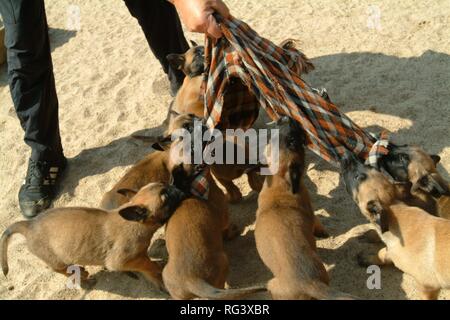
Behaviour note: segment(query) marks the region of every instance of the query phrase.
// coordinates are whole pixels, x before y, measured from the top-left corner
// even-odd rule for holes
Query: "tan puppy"
[[[99,206],[106,210],[111,210],[119,207],[128,202],[128,198],[124,195],[118,192],[119,190],[124,189],[139,190],[141,187],[146,185],[151,182],[161,182],[168,183],[170,179],[170,173],[168,168],[169,164],[169,152],[167,151],[162,152],[156,151],[147,156],[127,171],[123,177],[116,184],[113,188],[104,195]]]
[[[180,145],[183,141],[181,136],[172,140],[171,134],[176,130],[182,128],[186,130],[188,134],[192,134],[193,130],[194,121],[198,121],[201,123],[200,119],[191,114],[183,114],[177,116],[170,125],[166,131],[167,137],[160,138],[160,140],[152,146],[159,151],[155,151],[129,170],[125,175],[103,198],[102,203],[102,208],[114,208],[128,201],[128,198],[116,191],[123,189],[139,189],[141,186],[151,182],[163,182],[168,183],[170,179],[173,184],[182,189],[188,194],[190,191],[192,177],[196,176],[205,166],[186,163],[185,160],[177,151]],[[238,231],[236,226],[230,223],[229,218],[229,212],[227,200],[223,192],[211,177],[209,184],[209,196],[207,201],[214,209],[220,213],[224,220],[224,237],[228,239],[237,235]]]
[[[266,290],[263,286],[241,289],[223,290],[228,273],[229,263],[223,247],[222,232],[227,233],[228,225],[228,220],[223,211],[212,205],[214,201],[205,201],[193,198],[183,201],[167,225],[165,233],[166,237],[166,244],[169,255],[169,260],[163,271],[163,278],[167,289],[173,298],[178,299],[206,298],[213,299],[235,299],[259,291]],[[215,197],[211,188],[210,198]],[[210,175],[208,181],[213,182]],[[183,174],[179,171],[174,174]],[[179,176],[173,179],[178,180]]]
[[[101,201],[100,207],[107,210],[115,209],[127,202],[128,198],[116,191],[123,189],[139,190],[142,187],[152,182],[159,182],[168,183],[171,177],[170,171],[174,166],[179,164],[178,159],[170,157],[171,153],[169,149],[171,141],[170,134],[176,130],[185,127],[194,121],[194,115],[185,115],[177,116],[166,131],[166,137],[153,145],[156,151],[148,155],[128,170],[125,174],[116,184],[113,188],[104,195]],[[164,147],[160,146],[164,143]]]
[[[198,46],[195,42],[191,41],[193,47],[188,50],[185,54],[169,54],[167,58],[172,67],[178,70],[182,70],[186,76],[182,86],[170,107],[168,118],[169,120],[169,130],[165,133],[172,132],[170,128],[175,118],[181,114],[192,114],[200,118],[204,118],[204,103],[201,88],[203,79],[204,65],[204,46]],[[248,157],[248,144],[244,145],[237,144],[235,139],[227,139],[224,143],[224,150],[229,150],[229,145],[234,143],[235,155],[239,152],[245,152],[247,164],[216,164],[211,166],[212,172],[217,179],[225,188],[227,192],[226,195],[230,203],[238,203],[242,198],[242,194],[238,187],[234,184],[233,180],[240,178],[243,174],[247,174],[247,179],[250,186],[253,191],[260,192],[265,179],[257,173],[259,166],[250,164]],[[296,72],[300,74],[307,73],[315,69],[312,63],[302,52],[299,57]],[[279,45],[285,49],[288,50],[296,47],[296,41],[288,38]]]
[[[113,211],[106,211],[98,209],[78,208],[64,208],[52,209],[32,220],[14,223],[3,234],[0,240],[0,253],[2,270],[6,277],[8,272],[7,253],[8,241],[11,235],[18,233],[22,234],[26,239],[29,250],[47,264],[52,270],[65,275],[68,267],[72,265],[89,266],[103,266],[112,271],[127,271],[140,272],[159,289],[163,288],[160,266],[148,258],[147,252],[153,233],[167,221],[184,197],[184,193],[172,186],[168,186],[160,183],[154,183],[146,186],[133,196],[128,203]],[[82,281],[91,280],[88,273],[82,268]],[[126,195],[129,191],[124,190]]]
[[[189,113],[193,114],[200,118],[204,117],[204,103],[201,91],[201,87],[203,79],[204,65],[204,46],[198,46],[195,42],[191,41],[193,47],[188,50],[185,54],[168,54],[167,59],[173,68],[184,72],[186,76],[183,83],[176,96],[170,108],[168,117],[170,123],[173,119],[172,111],[178,114]]]
[[[429,197],[427,200],[426,195],[436,198],[443,196],[450,196],[450,191],[449,184],[442,177],[437,170],[436,166],[440,161],[440,157],[436,155],[429,155],[419,147],[415,146],[399,146],[391,145],[388,155],[382,158],[380,164],[398,182],[411,182],[411,194],[421,199],[425,202],[429,202]]]
[[[393,263],[396,267],[412,276],[417,282],[418,290],[424,299],[437,299],[440,289],[450,289],[450,221],[430,215],[425,211],[417,207],[408,206],[403,202],[398,200],[398,195],[395,185],[390,182],[385,175],[372,168],[365,166],[352,156],[343,161],[342,167],[345,184],[362,212],[370,221],[379,225],[381,236],[386,247],[380,250],[377,255],[369,255],[365,253],[361,253],[358,258],[361,265],[384,265]]]
[[[267,177],[258,199],[258,206],[255,230],[256,245],[260,256],[265,264],[272,271],[274,278],[268,282],[268,288],[274,299],[328,299],[349,298],[351,297],[333,289],[328,286],[329,278],[326,270],[316,251],[316,244],[314,236],[314,229],[318,227],[321,231],[323,228],[315,217],[312,208],[308,192],[305,187],[302,179],[304,172],[304,133],[295,121],[283,119],[277,122],[280,130],[279,164],[278,171],[272,176]],[[266,149],[266,156],[270,159],[273,151],[270,144]],[[267,160],[270,165],[272,160]]]
[[[168,118],[172,121],[173,117],[171,114],[172,111],[178,114],[191,113],[200,118],[204,118],[204,103],[203,96],[201,89],[205,67],[204,62],[204,46],[200,46],[191,40],[192,47],[185,54],[168,54],[167,59],[173,68],[179,70],[183,71],[186,76],[182,86],[178,92],[170,108]],[[314,70],[314,66],[310,60],[302,53],[298,57],[296,73],[300,74],[304,74]],[[280,44],[281,47],[288,50],[296,47],[297,41],[292,39],[287,39]]]

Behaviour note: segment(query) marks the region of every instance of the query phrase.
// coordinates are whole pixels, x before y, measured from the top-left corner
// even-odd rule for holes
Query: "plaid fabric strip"
[[[204,170],[199,174],[195,177],[191,184],[191,194],[204,200],[208,200],[209,194],[209,183],[208,179],[210,170],[207,168]]]
[[[386,131],[382,131],[379,137],[375,137],[377,140],[373,145],[366,160],[366,164],[367,164],[380,170],[381,169],[378,164],[378,161],[380,157],[380,155],[387,155],[389,152],[388,148],[389,144],[389,133]]]
[[[226,20],[216,15],[224,35],[221,40],[206,39],[205,54],[207,69],[204,80],[205,115],[209,127],[235,127],[248,128],[257,117],[257,108],[262,107],[274,121],[283,115],[290,116],[302,125],[308,137],[307,146],[315,153],[327,161],[337,164],[346,152],[351,152],[366,161],[370,154],[373,158],[369,163],[374,163],[385,151],[385,145],[379,144],[373,149],[377,139],[361,128],[343,113],[332,103],[328,102],[302,80],[298,71],[306,68],[300,65],[302,54],[294,49],[286,50],[261,37],[245,23],[232,17]],[[226,101],[239,101],[243,98],[233,98],[228,96],[235,94],[230,88],[232,83],[243,83],[255,100],[245,104],[225,104]],[[243,95],[241,90],[237,95]]]

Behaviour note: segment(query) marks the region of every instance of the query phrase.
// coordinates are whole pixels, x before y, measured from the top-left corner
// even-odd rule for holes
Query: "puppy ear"
[[[191,40],[190,41],[190,42],[192,46],[193,47],[197,47],[198,45],[195,41]]]
[[[366,208],[369,213],[376,219],[380,226],[382,233],[383,233],[389,230],[388,218],[386,213],[380,202],[377,200],[372,200],[367,203],[367,207]]]
[[[293,164],[289,166],[289,179],[291,186],[291,192],[296,195],[299,191],[300,187],[300,183],[302,174],[300,165],[297,164]]]
[[[117,190],[117,194],[118,193],[125,197],[129,200],[134,197],[137,193],[137,191],[130,189],[121,189]]]
[[[164,151],[168,149],[171,143],[171,137],[169,136],[164,137],[160,136],[159,138],[158,136],[157,142],[152,145],[152,148],[155,150],[160,151]]]
[[[146,220],[149,214],[149,212],[146,208],[141,206],[131,205],[132,206],[125,207],[119,210],[119,213],[122,218],[126,220],[131,221],[142,222]]]
[[[166,57],[169,63],[174,69],[178,70],[182,70],[184,66],[185,62],[185,58],[184,55],[180,54],[170,54]]]
[[[431,158],[434,162],[436,166],[441,160],[441,157],[437,155],[430,155]]]

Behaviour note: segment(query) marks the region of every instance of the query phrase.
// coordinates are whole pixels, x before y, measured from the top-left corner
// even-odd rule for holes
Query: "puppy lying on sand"
[[[342,164],[342,170],[345,183],[348,190],[364,215],[372,222],[379,225],[381,236],[386,247],[380,250],[377,255],[370,255],[366,253],[361,253],[358,258],[361,265],[384,265],[393,263],[397,268],[410,275],[416,280],[418,290],[424,299],[437,299],[440,289],[450,289],[450,221],[445,219],[432,216],[422,209],[410,206],[399,200],[396,186],[389,181],[386,176],[376,170],[361,163],[354,157],[347,157]]]
[[[185,196],[181,191],[174,187],[158,183],[153,183],[144,187],[132,197],[128,203],[113,211],[106,211],[98,209],[78,208],[65,208],[51,209],[32,220],[13,223],[3,234],[0,240],[0,254],[2,270],[5,276],[8,272],[7,253],[8,241],[11,235],[19,233],[25,237],[29,250],[47,264],[52,270],[65,275],[68,267],[72,265],[89,266],[103,266],[112,271],[127,271],[140,272],[159,289],[163,288],[160,266],[148,258],[147,252],[153,233],[167,221]],[[82,284],[92,285],[96,281],[82,268]],[[123,190],[124,195],[131,191]]]
[[[264,286],[253,287],[249,288],[224,290],[225,282],[228,274],[229,262],[223,247],[223,233],[230,237],[228,213],[213,205],[216,201],[205,201],[195,198],[190,198],[183,201],[170,220],[165,230],[166,244],[169,255],[168,262],[163,271],[163,277],[165,285],[171,296],[176,299],[206,298],[211,299],[236,299],[256,292],[265,290]],[[184,181],[189,178],[182,170],[175,170],[174,175],[174,181]],[[212,176],[208,175],[210,187],[217,188],[214,184]],[[212,194],[213,189],[210,190],[210,198],[217,197]]]
[[[258,206],[255,233],[257,248],[262,260],[275,276],[268,282],[268,289],[274,299],[348,299],[350,296],[328,287],[329,279],[326,269],[316,252],[316,244],[313,231],[324,233],[323,228],[315,216],[311,204],[308,192],[305,187],[302,180],[304,172],[304,146],[305,139],[303,131],[295,121],[284,118],[278,122],[280,133],[279,167],[278,171],[267,177],[258,199]],[[266,147],[266,156],[271,159],[271,146]],[[268,160],[269,165],[273,160]]]

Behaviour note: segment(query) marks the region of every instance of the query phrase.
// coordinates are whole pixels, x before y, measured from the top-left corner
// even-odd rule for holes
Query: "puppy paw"
[[[236,225],[232,223],[231,223],[225,231],[223,236],[225,240],[231,240],[237,237],[241,234],[241,229]]]

